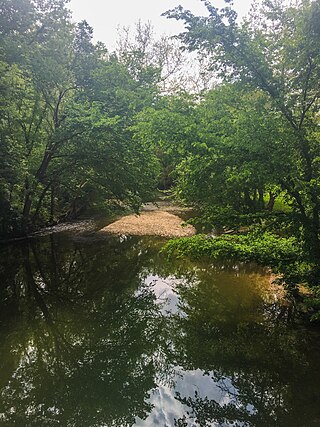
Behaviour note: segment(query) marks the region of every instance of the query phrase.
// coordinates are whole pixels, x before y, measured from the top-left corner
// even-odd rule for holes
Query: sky
[[[109,50],[115,49],[118,32],[117,28],[127,26],[134,27],[134,24],[140,20],[143,22],[151,22],[154,28],[155,34],[165,34],[170,35],[177,34],[183,30],[183,24],[174,20],[161,17],[162,13],[181,4],[186,9],[190,10],[196,15],[206,15],[206,9],[203,3],[199,0],[71,0],[68,6],[73,13],[73,17],[76,22],[86,19],[90,25],[94,28],[94,40],[103,42]],[[240,17],[244,15],[248,12],[250,6],[251,0],[234,0],[234,6]],[[218,7],[224,5],[222,0],[213,0],[212,4]]]

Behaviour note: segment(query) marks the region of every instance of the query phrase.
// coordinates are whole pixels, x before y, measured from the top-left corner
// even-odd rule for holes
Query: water
[[[269,274],[253,265],[228,265],[165,260],[158,252],[163,242],[153,238],[91,238],[69,234],[48,236],[1,248],[0,289],[0,426],[111,426],[160,427],[223,426],[320,426],[320,400],[318,391],[320,376],[320,333],[316,328],[307,328],[292,320],[289,307],[279,305],[268,291]]]

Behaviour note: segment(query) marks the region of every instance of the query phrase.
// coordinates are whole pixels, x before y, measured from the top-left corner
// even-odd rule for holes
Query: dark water
[[[157,253],[161,243],[155,239],[119,238],[95,239],[56,235],[31,240],[27,243],[1,248],[0,291],[0,426],[162,426],[320,426],[320,400],[319,396],[320,374],[320,333],[291,320],[287,309],[276,304],[271,297],[263,296],[269,277],[254,266],[230,266],[188,263],[184,261],[167,261]]]

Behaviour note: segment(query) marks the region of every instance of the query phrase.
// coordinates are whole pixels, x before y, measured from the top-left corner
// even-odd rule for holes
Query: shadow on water
[[[264,288],[268,286],[269,276],[253,265],[221,265],[197,264],[184,261],[167,261],[158,252],[162,242],[153,238],[70,239],[60,235],[52,235],[1,249],[0,288],[0,424],[6,426],[169,426],[258,426],[308,426],[320,424],[319,379],[319,332],[294,323],[274,301],[262,297]]]

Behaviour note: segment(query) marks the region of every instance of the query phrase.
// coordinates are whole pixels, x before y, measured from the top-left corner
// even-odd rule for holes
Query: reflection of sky
[[[169,276],[164,279],[157,275],[149,274],[144,280],[145,285],[151,288],[155,295],[157,303],[161,304],[161,310],[163,314],[170,313],[174,314],[178,312],[178,306],[179,298],[175,291],[175,286],[184,282],[180,279]]]
[[[174,425],[174,420],[183,417],[188,409],[187,406],[179,402],[175,397],[177,393],[186,398],[195,396],[196,391],[200,397],[214,400],[222,405],[230,403],[237,394],[229,379],[224,379],[223,382],[215,383],[212,379],[212,375],[205,375],[201,369],[186,371],[178,368],[174,368],[175,373],[173,379],[174,388],[167,385],[159,385],[158,388],[152,391],[150,401],[154,408],[146,420],[136,419],[135,427],[148,427],[152,426],[171,427]],[[153,291],[155,295],[157,303],[161,305],[161,309],[162,313],[167,315],[179,313],[179,298],[175,290],[176,286],[182,284],[187,285],[184,280],[171,276],[164,278],[157,275],[149,274],[143,281],[145,285]],[[211,426],[216,427],[223,425],[212,422]],[[193,423],[189,426],[193,427]]]
[[[136,419],[135,427],[148,427],[152,426],[171,427],[174,425],[174,420],[181,418],[185,415],[188,408],[179,402],[175,397],[176,392],[180,393],[181,397],[194,397],[196,391],[201,398],[207,397],[210,400],[214,400],[221,405],[230,403],[233,399],[233,395],[236,394],[236,391],[228,379],[224,379],[223,388],[212,380],[212,375],[204,375],[203,371],[198,370],[182,371],[176,370],[174,381],[175,385],[174,390],[167,386],[159,386],[159,388],[153,391],[150,401],[154,407],[154,409],[146,420]],[[224,426],[216,422],[207,425],[215,427]],[[190,427],[196,426],[196,424],[190,424]]]

